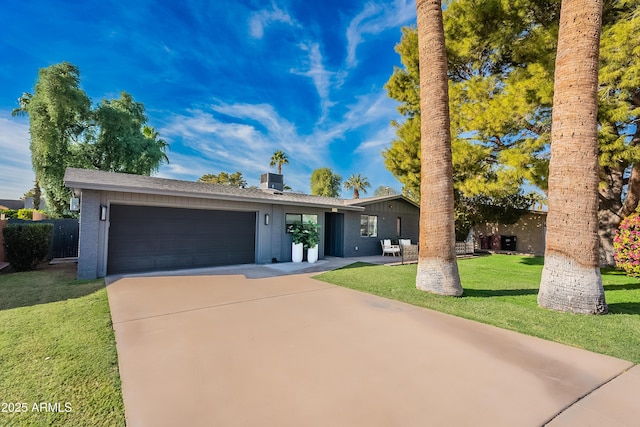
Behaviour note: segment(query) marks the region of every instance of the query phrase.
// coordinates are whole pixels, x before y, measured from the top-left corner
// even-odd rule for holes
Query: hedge
[[[35,269],[38,263],[46,257],[52,236],[53,224],[10,224],[3,229],[4,244],[6,253],[6,259],[16,271],[23,271]]]

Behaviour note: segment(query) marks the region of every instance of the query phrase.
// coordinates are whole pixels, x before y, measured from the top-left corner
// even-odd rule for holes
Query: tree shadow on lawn
[[[522,264],[534,266],[543,266],[544,264],[544,257],[540,256],[534,256],[536,257],[530,256],[532,257],[523,257],[519,262]]]
[[[76,264],[65,264],[49,265],[45,263],[39,265],[37,270],[29,272],[12,272],[0,274],[0,311],[16,308],[33,306],[83,297],[104,288],[104,282],[100,280],[86,281],[76,281]]]
[[[640,303],[634,302],[629,302],[625,303],[608,303],[609,314],[621,314],[636,315],[640,315]]]
[[[640,289],[640,283],[627,283],[625,284],[608,284],[602,285],[606,292],[607,291],[628,290],[636,290]]]
[[[378,264],[373,264],[359,261],[336,269],[334,271],[344,270],[358,268],[375,266]]]
[[[496,290],[486,289],[478,289],[464,288],[463,297],[476,297],[480,298],[487,297],[515,296],[533,295],[538,293],[538,289],[500,289]]]

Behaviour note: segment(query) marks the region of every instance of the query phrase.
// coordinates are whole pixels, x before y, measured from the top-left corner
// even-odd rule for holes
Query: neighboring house
[[[263,174],[260,188],[241,188],[224,185],[166,179],[135,175],[70,168],[65,173],[65,183],[80,200],[80,237],[78,267],[78,278],[85,279],[120,273],[254,263],[291,262],[291,237],[286,228],[296,221],[313,221],[321,227],[320,258],[327,256],[351,257],[381,254],[380,239],[408,238],[417,241],[419,233],[419,206],[403,196],[397,195],[349,200],[308,195],[282,191],[283,175]]]
[[[18,200],[0,199],[0,211],[5,210],[17,210],[22,209],[25,207],[24,202],[23,200]]]
[[[34,207],[34,198],[32,197],[25,197],[24,202],[24,208],[29,209],[33,209]],[[46,202],[44,198],[41,198],[39,206],[39,210],[43,211],[47,209]]]
[[[514,224],[504,224],[494,223],[475,226],[473,230],[475,244],[477,249],[485,249],[508,250],[514,252],[533,254],[540,256],[544,255],[545,247],[546,220],[547,212],[532,210],[524,215]],[[503,248],[494,247],[503,239],[495,238],[493,248],[482,247],[480,242],[491,240],[490,236],[498,236],[515,237],[515,249]]]

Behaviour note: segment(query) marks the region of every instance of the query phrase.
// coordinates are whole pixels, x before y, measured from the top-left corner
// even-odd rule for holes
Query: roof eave
[[[142,194],[149,194],[165,196],[188,197],[204,199],[211,199],[242,202],[266,204],[304,206],[328,209],[335,209],[347,211],[364,211],[365,207],[355,206],[349,206],[341,204],[328,204],[288,200],[266,199],[238,196],[226,194],[167,190],[144,188],[125,186],[117,186],[108,184],[90,183],[69,180],[64,183],[69,188],[101,191],[124,192]]]

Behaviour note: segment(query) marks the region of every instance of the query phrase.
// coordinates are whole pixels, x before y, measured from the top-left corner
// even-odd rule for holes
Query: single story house
[[[286,227],[296,221],[313,222],[319,225],[321,237],[319,247],[320,258],[326,256],[349,257],[381,254],[380,239],[407,238],[417,242],[419,234],[419,206],[402,195],[397,195],[349,200],[308,195],[283,191],[283,175],[262,174],[260,188],[247,188],[100,171],[70,168],[65,173],[65,183],[79,200],[80,220],[78,270],[78,278],[86,279],[121,273],[254,263],[291,262],[291,237]]]

